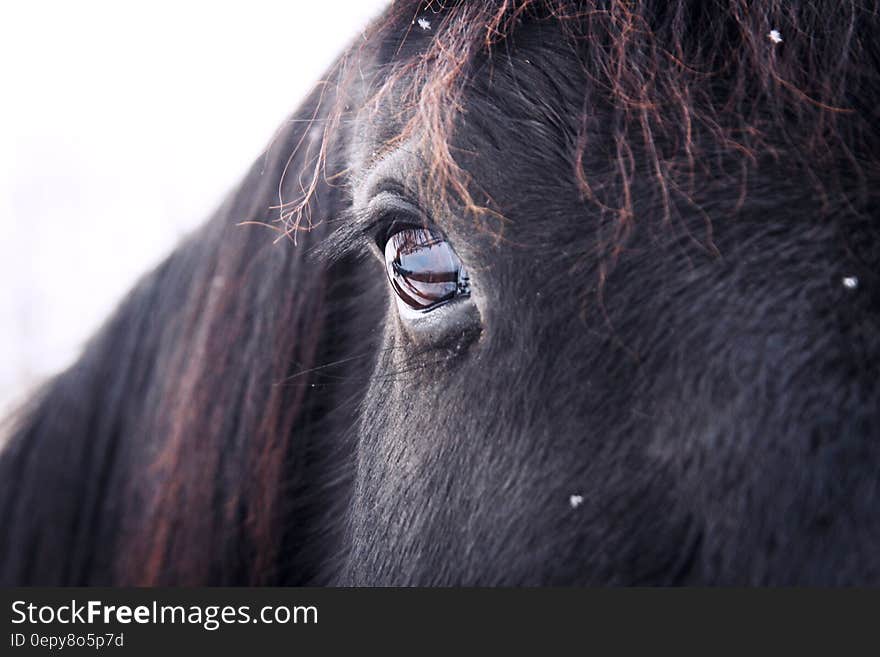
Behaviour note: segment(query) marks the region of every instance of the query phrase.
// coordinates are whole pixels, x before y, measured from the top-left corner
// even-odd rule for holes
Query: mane
[[[317,226],[295,249],[271,242],[265,231],[245,224],[265,218],[280,190],[287,194],[281,171],[303,169],[303,158],[315,140],[303,115],[317,122],[321,88],[316,90],[213,217],[153,272],[144,277],[89,344],[76,364],[52,380],[11,420],[12,434],[0,458],[0,517],[7,529],[0,545],[0,582],[23,584],[78,584],[321,583],[325,576],[317,564],[326,562],[309,536],[322,535],[322,547],[332,542],[332,532],[314,519],[333,513],[335,485],[344,485],[344,473],[335,474],[332,464],[346,462],[336,446],[319,440],[325,431],[322,408],[331,405],[338,422],[345,423],[348,389],[337,385],[325,396],[307,395],[324,381],[307,371],[318,362],[332,361],[345,338],[345,327],[333,327],[348,297],[344,262],[331,267],[307,260],[307,247],[326,236],[327,226]],[[336,212],[341,204],[337,191],[321,183],[309,203],[316,212]]]
[[[767,163],[781,163],[802,175],[821,201],[843,190],[855,203],[877,177],[880,72],[878,11],[857,2],[538,1],[396,2],[348,49],[217,213],[129,295],[74,366],[57,377],[16,417],[12,436],[0,459],[0,516],[7,536],[0,544],[0,582],[22,584],[229,584],[320,584],[333,580],[325,555],[338,553],[338,532],[326,519],[340,515],[351,476],[344,467],[346,443],[327,436],[346,435],[357,413],[355,384],[327,386],[325,363],[370,363],[356,358],[371,351],[345,319],[357,289],[348,260],[318,264],[307,257],[350,203],[346,149],[356,114],[390,117],[385,149],[412,139],[426,156],[423,197],[504,223],[503,201],[487,197],[467,172],[458,141],[472,90],[491,81],[492,66],[531,66],[515,58],[516,39],[527,24],[555,29],[585,74],[580,113],[564,122],[571,181],[589,208],[614,219],[606,254],[612,259],[637,224],[633,187],[644,184],[669,223],[685,212],[699,212],[698,186],[707,180],[734,187],[745,204],[750,182]],[[254,223],[269,224],[296,244],[274,242]]]

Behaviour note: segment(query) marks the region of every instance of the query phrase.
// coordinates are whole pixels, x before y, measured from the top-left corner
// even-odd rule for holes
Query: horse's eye
[[[387,240],[384,250],[387,273],[392,287],[400,300],[413,310],[428,311],[457,297],[469,293],[468,278],[459,259],[448,242],[440,235],[428,228],[406,227],[391,235]]]

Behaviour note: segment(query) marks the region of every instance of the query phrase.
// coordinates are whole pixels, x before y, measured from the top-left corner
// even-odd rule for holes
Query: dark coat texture
[[[878,219],[880,96],[880,11],[874,3],[811,1],[398,2],[346,51],[215,215],[133,289],[73,366],[59,375],[10,421],[10,438],[0,458],[0,582],[6,584],[851,585],[880,584],[880,245]],[[455,251],[469,274],[471,292],[426,313],[400,312],[381,257],[384,239],[400,223],[428,227]]]

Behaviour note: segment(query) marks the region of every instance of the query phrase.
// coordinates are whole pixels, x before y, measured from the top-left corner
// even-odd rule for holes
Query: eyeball
[[[384,254],[387,274],[392,288],[397,296],[407,307],[420,312],[428,312],[460,296],[469,295],[469,279],[458,256],[444,237],[436,232],[427,228],[407,227],[389,236],[384,248]]]

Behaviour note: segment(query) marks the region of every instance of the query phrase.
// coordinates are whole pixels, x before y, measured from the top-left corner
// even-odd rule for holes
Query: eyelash
[[[404,230],[412,229],[415,230],[431,228],[424,223],[420,223],[414,216],[410,217],[400,213],[393,213],[385,215],[379,219],[373,229],[375,236],[374,240],[381,253],[384,252],[385,247],[392,236]]]
[[[363,258],[372,253],[381,256],[389,238],[396,232],[405,228],[433,228],[433,222],[424,214],[396,188],[382,188],[369,206],[362,209],[348,208],[337,220],[338,227],[326,238],[312,250],[311,257],[324,261],[335,262],[347,256]],[[379,196],[387,197],[380,202],[376,202]]]

